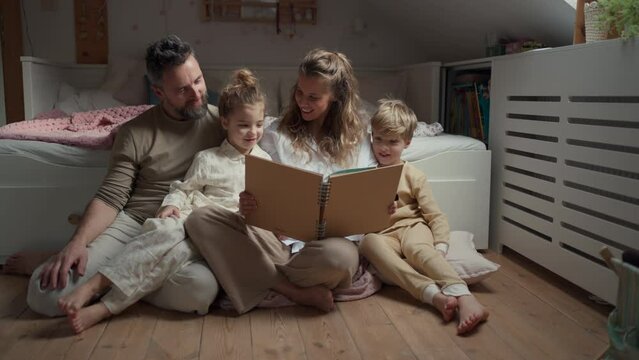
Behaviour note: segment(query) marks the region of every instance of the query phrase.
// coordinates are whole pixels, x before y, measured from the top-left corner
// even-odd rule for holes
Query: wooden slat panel
[[[568,102],[562,105],[567,116],[574,117],[593,119],[628,121],[638,123],[639,119],[637,115],[639,112],[639,104],[635,103],[596,103],[580,102],[578,103]],[[634,96],[639,96],[639,94],[634,94]]]
[[[620,128],[616,127],[597,126],[577,124],[570,124],[567,136],[568,139],[573,139],[589,141],[608,144],[629,146],[639,148],[639,129]]]
[[[563,200],[582,207],[629,222],[639,228],[639,206],[625,202],[586,192],[564,186],[562,190],[562,200]],[[639,235],[639,231],[637,231],[637,235]]]
[[[517,204],[519,204],[535,211],[554,217],[556,216],[556,206],[555,204],[510,188],[504,188],[503,191],[502,198]]]
[[[637,232],[622,226],[581,213],[571,209],[563,208],[561,215],[561,220],[567,223],[585,230],[589,232],[606,238],[631,248],[635,248],[639,247],[639,237],[637,236]]]
[[[507,118],[503,120],[503,126],[506,131],[516,131],[521,132],[541,135],[548,136],[558,136],[559,123],[551,122],[529,120],[519,119]]]
[[[503,182],[507,182],[515,185],[520,186],[539,193],[550,196],[556,199],[558,195],[557,187],[551,186],[551,183],[546,181],[503,169]]]
[[[610,175],[605,173],[578,168],[570,166],[564,166],[563,170],[564,180],[566,180],[578,183],[608,191],[636,198],[639,198],[639,180],[627,178],[619,176]]]
[[[543,175],[554,177],[556,178],[558,168],[557,163],[541,160],[524,156],[514,154],[506,153],[504,156],[504,164],[515,167],[521,169],[531,171]]]
[[[549,156],[556,157],[559,151],[560,144],[551,142],[524,138],[506,135],[504,142],[504,148],[510,148],[533,153]]]
[[[588,147],[571,145],[566,145],[564,152],[564,159],[571,160],[607,167],[639,173],[639,155],[603,149],[592,148]]]

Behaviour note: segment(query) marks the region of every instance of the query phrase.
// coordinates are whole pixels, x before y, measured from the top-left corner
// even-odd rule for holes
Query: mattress
[[[10,155],[24,157],[45,163],[63,166],[93,168],[102,168],[107,167],[109,160],[110,150],[96,150],[39,141],[2,139],[0,142],[0,156]]]
[[[414,137],[409,146],[402,154],[402,159],[406,161],[414,161],[424,159],[443,152],[454,151],[469,151],[486,150],[486,145],[482,142],[473,138],[465,136],[448,134],[443,133],[436,136],[418,137]]]
[[[12,155],[25,157],[50,164],[74,167],[105,167],[108,165],[110,150],[94,150],[59,144],[36,141],[2,139],[0,143],[0,155]],[[415,137],[408,148],[402,153],[402,159],[409,161],[414,161],[427,158],[442,152],[453,151],[487,150],[485,144],[478,140],[466,136],[446,134],[441,134],[433,137]]]

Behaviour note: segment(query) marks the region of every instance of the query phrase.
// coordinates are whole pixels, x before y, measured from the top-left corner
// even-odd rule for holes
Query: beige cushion
[[[446,259],[456,271],[463,280],[470,284],[476,283],[490,276],[494,272],[501,266],[487,259],[477,252],[473,240],[474,234],[464,231],[453,231],[450,233],[449,248]]]

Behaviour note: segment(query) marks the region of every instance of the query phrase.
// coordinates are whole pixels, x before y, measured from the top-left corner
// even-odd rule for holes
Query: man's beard
[[[175,110],[183,119],[188,120],[193,120],[198,119],[206,115],[208,108],[208,96],[205,92],[202,97],[202,105],[198,107],[189,106],[187,105],[181,108],[175,108]]]

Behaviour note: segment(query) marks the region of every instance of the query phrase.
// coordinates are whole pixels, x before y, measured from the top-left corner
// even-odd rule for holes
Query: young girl
[[[446,217],[440,210],[424,174],[412,165],[401,160],[402,151],[410,144],[413,132],[417,124],[417,118],[411,109],[399,100],[382,100],[371,120],[374,153],[380,167],[404,163],[402,175],[398,188],[398,206],[391,218],[391,226],[379,233],[367,234],[360,244],[359,250],[375,267],[382,278],[403,288],[416,298],[437,308],[441,313],[444,321],[450,321],[459,310],[458,334],[462,334],[471,330],[488,317],[488,312],[470,292],[466,284],[444,258],[448,248],[449,227]]]
[[[330,289],[349,287],[359,261],[357,246],[345,238],[331,238],[305,243],[305,247],[295,254],[272,233],[243,223],[241,216],[211,207],[203,207],[192,213],[185,225],[193,242],[208,263],[239,313],[248,311],[262,301],[271,289],[299,304],[309,305],[328,312],[335,307]],[[325,174],[344,169],[373,165],[374,161],[362,122],[356,111],[359,102],[358,87],[350,62],[343,54],[317,49],[309,52],[300,65],[296,84],[292,90],[289,106],[281,121],[276,121],[266,129],[262,144],[275,160],[285,164]],[[245,192],[240,195],[240,213],[246,214],[255,209],[260,200]]]
[[[167,277],[181,267],[198,259],[199,255],[186,238],[183,225],[184,220],[193,209],[202,206],[214,206],[233,212],[238,212],[239,192],[244,189],[244,156],[248,154],[271,159],[257,144],[263,134],[264,108],[265,100],[252,73],[247,70],[239,70],[234,75],[231,82],[222,92],[219,102],[219,112],[222,124],[227,131],[227,138],[220,147],[203,150],[196,155],[184,181],[175,181],[157,213],[157,218],[147,220],[144,225],[146,232],[134,239],[118,257],[72,293],[59,300],[59,306],[67,315],[75,332],[79,333],[112,314],[117,314],[141,298],[157,289]],[[111,288],[96,304],[84,307],[90,300]],[[199,309],[203,315],[209,309]]]

